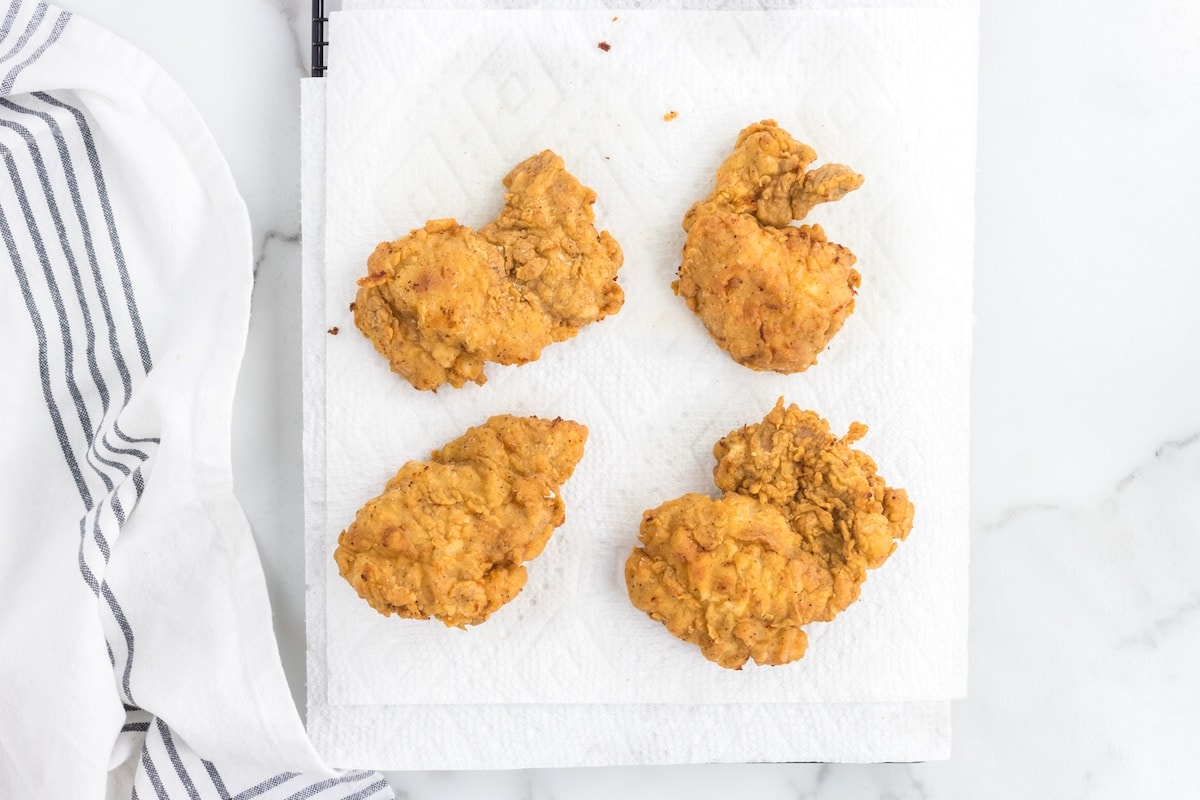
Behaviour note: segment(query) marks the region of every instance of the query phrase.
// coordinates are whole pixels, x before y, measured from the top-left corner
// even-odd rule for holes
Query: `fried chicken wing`
[[[887,486],[868,455],[850,446],[866,433],[866,426],[854,422],[845,437],[834,437],[818,414],[791,406],[785,408],[781,400],[762,422],[733,432],[716,443],[714,480],[724,494],[718,499],[691,493],[645,513],[637,546],[626,563],[626,584],[632,602],[679,638],[697,644],[706,657],[726,668],[739,669],[750,658],[761,664],[779,665],[802,658],[808,642],[802,626],[815,621],[830,621],[858,598],[868,570],[881,566],[911,530],[915,511],[904,490]]]
[[[505,205],[497,219],[476,232],[451,219],[435,220],[397,240],[379,244],[368,260],[368,275],[360,280],[354,307],[355,324],[397,372],[417,388],[434,390],[447,383],[457,388],[468,382],[485,383],[485,362],[514,365],[538,359],[544,346],[573,337],[581,327],[621,310],[624,295],[615,278],[624,258],[619,245],[608,232],[596,232],[592,207],[597,195],[567,172],[561,158],[546,150],[518,164],[505,179]]]
[[[523,562],[540,555],[554,529],[563,523],[566,511],[558,491],[582,456],[588,428],[572,421],[496,416],[433,453],[429,461],[409,461],[389,480],[382,494],[364,504],[352,524],[340,534],[334,557],[341,575],[378,613],[418,619],[433,617],[454,628],[480,624],[519,593],[527,580]]]
[[[854,309],[854,294],[860,282],[855,256],[844,246],[830,243],[819,226],[792,227],[792,220],[802,220],[817,203],[836,201],[862,184],[864,178],[842,164],[830,164],[808,171],[817,154],[810,147],[796,140],[770,119],[748,126],[739,135],[733,151],[717,171],[716,184],[709,196],[693,205],[684,217],[683,228],[688,234],[674,290],[699,315],[716,342],[738,362],[753,369],[790,373],[807,370]]]

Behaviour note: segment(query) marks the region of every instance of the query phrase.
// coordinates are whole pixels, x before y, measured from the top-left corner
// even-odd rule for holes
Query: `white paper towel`
[[[632,95],[645,93],[629,80],[643,69],[654,43],[624,33],[607,37],[616,49],[624,41],[629,56],[617,72],[604,62],[541,52],[537,41],[527,41],[532,29],[546,36],[546,20],[457,16],[451,26],[462,38],[432,56],[409,43],[402,31],[422,30],[427,43],[444,41],[429,18],[348,15],[335,23],[336,63],[327,86],[331,92],[329,317],[312,324],[340,324],[350,336],[327,338],[330,347],[330,511],[339,515],[323,527],[317,521],[317,541],[310,541],[310,580],[325,581],[310,597],[310,614],[321,615],[328,590],[328,618],[310,619],[310,725],[319,748],[335,760],[340,754],[358,753],[382,767],[492,767],[678,761],[807,758],[829,760],[911,759],[944,756],[948,747],[948,703],[937,702],[961,693],[965,665],[965,407],[969,308],[971,150],[973,142],[974,17],[913,14],[909,19],[858,13],[801,19],[777,41],[805,41],[804,33],[828,42],[832,36],[848,53],[876,52],[881,29],[908,41],[916,52],[897,59],[894,47],[882,72],[903,71],[904,84],[917,84],[914,93],[896,92],[886,73],[871,91],[870,70],[860,59],[857,69],[833,69],[848,93],[832,112],[826,99],[800,104],[754,92],[754,108],[737,107],[736,79],[733,88],[716,80],[699,90],[700,99],[670,103],[667,109],[649,94],[640,107]],[[633,671],[606,684],[621,691],[607,694],[585,683],[624,668],[619,664],[566,664],[577,669],[565,681],[550,638],[566,628],[568,660],[581,654],[569,649],[580,641],[575,616],[631,612],[620,582],[619,566],[635,537],[641,509],[687,490],[710,488],[711,443],[725,431],[763,415],[778,391],[803,404],[812,405],[842,425],[858,416],[876,427],[866,443],[891,481],[907,485],[915,496],[923,473],[941,501],[918,499],[918,522],[911,541],[868,583],[862,609],[881,578],[898,567],[903,571],[881,604],[910,603],[923,619],[932,613],[940,623],[923,627],[900,615],[901,638],[933,649],[920,661],[869,641],[884,623],[870,616],[844,641],[859,652],[866,646],[898,674],[879,681],[871,659],[837,661],[801,673],[796,667],[810,667],[812,655],[799,665],[735,676],[751,680],[712,688],[694,686],[707,677],[694,650],[669,638],[659,626],[639,617],[622,617],[619,622],[590,632],[603,641],[585,655],[617,649],[633,656]],[[561,564],[565,577],[544,585],[543,598],[559,598],[538,618],[535,636],[515,625],[511,634],[501,635],[497,625],[514,606],[467,637],[496,627],[498,635],[479,646],[496,649],[459,651],[471,657],[459,663],[420,663],[420,649],[455,645],[437,636],[455,631],[422,630],[422,624],[378,618],[378,630],[353,630],[373,616],[329,568],[332,539],[366,497],[373,495],[399,463],[424,453],[495,410],[569,414],[558,406],[573,401],[594,432],[585,465],[595,459],[598,430],[607,429],[606,438],[626,426],[619,416],[631,406],[614,405],[602,396],[590,405],[579,398],[581,387],[562,379],[572,367],[592,363],[583,394],[617,390],[614,400],[627,396],[630,388],[640,391],[636,422],[652,421],[641,437],[647,441],[660,427],[645,403],[679,417],[664,419],[667,457],[640,461],[619,448],[604,450],[611,469],[591,471],[591,484],[603,490],[577,488],[585,476],[583,465],[567,491],[569,521],[531,570],[536,585],[539,570]],[[628,259],[621,278],[631,298],[623,313],[548,351],[543,360],[524,369],[493,369],[491,383],[461,391],[439,393],[467,400],[459,405],[437,398],[439,408],[418,406],[431,399],[396,383],[366,342],[358,338],[345,313],[363,257],[376,240],[401,234],[427,217],[454,214],[468,224],[481,224],[500,204],[499,179],[511,164],[542,146],[552,146],[567,158],[569,168],[600,192],[599,220],[622,240]],[[867,174],[869,188],[892,188],[856,216],[841,208],[817,217],[835,238],[857,250],[864,275],[860,307],[821,364],[800,380],[753,375],[727,361],[682,306],[683,303],[663,292],[676,263],[681,212],[702,191],[742,123],[770,114],[813,145],[826,160],[844,160]],[[358,392],[377,384],[388,405],[383,428],[370,431],[370,442],[351,442],[355,413],[360,421],[376,411],[346,406],[336,389],[339,358],[370,357],[343,367],[347,376],[364,369]],[[660,385],[628,371],[606,372],[625,352],[700,364],[698,381]],[[930,326],[916,333],[917,341],[899,348],[893,340],[905,327],[879,322],[860,335],[853,347],[848,334],[864,315],[873,282],[889,278],[901,291],[877,291],[878,301],[921,306],[905,310],[879,306],[906,327]],[[464,170],[449,163],[455,151],[480,158],[479,131],[456,131],[455,126],[435,121],[475,113],[495,152],[485,154],[495,165],[472,165],[457,187],[446,187],[444,175]],[[693,53],[705,53],[704,29],[728,31],[727,20],[702,19],[694,30],[675,29],[679,21],[621,12],[622,22],[645,16],[642,29],[690,41]],[[901,458],[886,456],[879,416],[861,410],[873,392],[889,394],[889,402],[910,409],[906,430],[894,432],[891,445]],[[551,92],[561,96],[538,128],[548,140],[527,146],[515,128],[530,104],[545,106],[542,84],[552,75],[571,92]],[[430,74],[448,86],[465,85],[461,71],[498,83],[489,90],[466,88],[478,98],[464,109],[453,91],[438,109],[419,95]],[[457,681],[464,663],[504,655],[517,641],[530,660],[497,676],[489,662],[487,690],[469,688],[476,675]],[[720,747],[695,743],[710,737],[681,737],[672,745],[672,720],[684,732],[702,728],[705,719],[741,729],[765,732],[741,736],[741,741]],[[732,701],[835,697],[852,700],[927,698],[935,702],[839,706],[728,705]],[[875,383],[830,392],[835,376],[814,380],[823,371],[864,378],[899,355],[909,373],[901,384],[884,368]],[[403,170],[415,166],[403,148],[439,143],[445,171],[434,179]],[[471,733],[504,730],[507,724],[525,731],[502,748],[447,748],[447,741],[476,741]],[[365,251],[341,260],[334,240],[335,216],[343,233],[369,242]],[[481,66],[479,48],[470,45],[483,31],[514,48],[497,47]],[[351,680],[355,674],[379,671],[400,693]],[[631,520],[606,542],[597,519],[606,515]],[[588,81],[609,81],[623,86],[625,98],[604,98]],[[405,65],[386,62],[372,38],[406,52]],[[658,685],[639,685],[647,671],[636,669],[649,660],[652,674],[681,667]],[[872,135],[855,152],[837,142],[854,142],[854,131],[838,127],[868,126]],[[684,129],[688,121],[728,118],[727,130]],[[833,630],[851,619],[844,614],[824,635],[815,634],[812,653],[833,642]],[[637,731],[648,729],[667,733],[658,745],[638,744]],[[419,724],[424,734],[400,748],[387,746]],[[625,460],[642,472],[613,476],[611,462]],[[437,670],[420,694],[411,683],[417,672]],[[752,63],[729,78],[738,79],[759,87]],[[610,704],[627,700],[629,705],[569,705],[593,700],[565,700],[584,688],[584,697]],[[822,687],[814,694],[805,691],[809,682],[836,678],[842,686]],[[565,727],[581,733],[544,739],[537,732]],[[726,704],[707,708],[655,706],[667,702]],[[588,342],[588,348],[561,361],[558,351]],[[901,559],[922,538],[927,543],[920,558]],[[576,530],[577,547],[558,548],[553,544]],[[685,76],[694,67],[680,54],[671,62]],[[363,492],[335,512],[339,493]],[[669,125],[660,121],[664,110],[680,110],[680,118]],[[624,347],[605,351],[601,340],[619,336]],[[754,31],[742,31],[743,48],[755,49]],[[379,138],[392,145],[389,161],[381,160]],[[625,641],[621,637],[644,620],[650,626]],[[330,662],[326,671],[321,647],[328,633]],[[355,489],[349,485],[374,471],[378,477]],[[879,276],[867,261],[901,273]],[[918,424],[923,413],[937,416],[937,426]],[[309,237],[310,192],[306,188],[306,239]],[[911,671],[941,673],[913,682]],[[519,673],[533,677],[517,687],[510,676]],[[771,672],[793,672],[790,681],[770,678]],[[611,568],[591,569],[591,560],[611,561]],[[494,171],[489,181],[470,177],[474,172]],[[355,53],[362,57],[357,75],[349,66]],[[447,189],[458,196],[420,199]],[[877,94],[889,91],[891,100],[881,108]],[[391,178],[372,183],[373,173],[390,173]],[[581,505],[592,516],[577,524]],[[543,66],[538,68],[520,60],[534,56]],[[748,414],[736,404],[760,403]],[[943,73],[958,74],[962,80],[945,82]],[[952,44],[932,54],[934,41]],[[410,130],[387,119],[408,119]],[[793,64],[781,73],[805,74]],[[540,379],[534,375],[560,358]],[[926,62],[923,69],[912,70],[914,60]],[[408,220],[402,224],[387,221],[395,215]],[[596,365],[607,351],[611,363]],[[373,224],[383,232],[363,234]],[[665,655],[650,648],[665,643]],[[920,350],[930,361],[912,358]],[[803,128],[814,124],[817,132],[809,134]],[[453,703],[479,702],[482,708]]]
[[[949,757],[951,705],[945,701],[927,703],[679,705],[330,705],[326,691],[325,571],[331,567],[325,544],[325,357],[323,252],[325,223],[325,81],[313,78],[303,83],[302,160],[304,247],[303,281],[304,427],[307,608],[307,722],[314,745],[331,764],[371,764],[383,769],[490,769],[755,761],[915,761]]]
[[[571,417],[592,428],[586,455],[565,491],[568,519],[530,570],[529,587],[485,625],[468,631],[377,616],[329,570],[328,696],[333,703],[658,703],[935,700],[962,694],[965,681],[968,384],[974,121],[971,20],[961,13],[876,10],[865,12],[623,12],[615,23],[608,12],[352,12],[334,18],[329,92],[326,322],[346,331],[327,343],[329,553],[339,532],[397,468],[500,412]],[[629,604],[620,572],[644,510],[687,491],[711,491],[711,445],[727,431],[762,417],[779,395],[824,414],[841,431],[855,418],[873,427],[864,444],[890,482],[907,488],[918,509],[912,537],[865,585],[862,600],[829,625],[811,625],[809,656],[788,667],[721,671]],[[347,307],[373,245],[442,215],[478,226],[494,215],[501,202],[500,179],[514,163],[547,146],[563,155],[570,170],[598,192],[597,218],[625,247],[624,310],[522,368],[490,368],[487,386],[421,394],[399,379],[354,328]],[[669,286],[683,238],[678,223],[690,202],[704,193],[742,125],[769,115],[816,148],[822,159],[846,162],[867,176],[864,189],[810,216],[858,254],[863,280],[856,311],[815,368],[794,377],[749,372],[720,352]]]
[[[616,706],[342,706],[331,704],[325,691],[325,586],[321,581],[330,562],[321,534],[324,529],[321,499],[322,478],[323,408],[316,402],[306,435],[306,475],[308,482],[310,609],[309,728],[321,752],[336,761],[356,758],[387,768],[483,768],[585,764],[760,760],[904,760],[946,757],[949,745],[949,703],[734,706],[707,707],[634,705]],[[313,273],[321,263],[306,246],[306,386],[319,379],[324,344],[335,341],[323,335],[323,320],[314,305]],[[306,148],[305,231],[310,246],[319,230],[321,199],[310,188],[323,165],[312,160],[313,148]],[[316,92],[326,86],[306,86],[306,103]],[[324,110],[319,99],[307,109]],[[313,114],[306,113],[306,129]]]

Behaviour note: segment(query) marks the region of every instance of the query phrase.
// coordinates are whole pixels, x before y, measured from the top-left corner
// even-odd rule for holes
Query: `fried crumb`
[[[356,303],[352,301],[349,305],[348,310],[352,313],[354,312],[356,308]]]
[[[606,41],[600,41],[597,46],[603,51],[607,52],[611,50],[611,45]]]
[[[668,122],[672,121],[678,117],[678,111],[672,110],[663,115],[663,121]]]
[[[331,335],[338,335],[339,331],[338,326],[333,326],[327,330],[327,333]]]

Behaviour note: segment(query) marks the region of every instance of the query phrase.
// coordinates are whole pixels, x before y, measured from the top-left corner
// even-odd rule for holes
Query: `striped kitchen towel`
[[[0,9],[0,485],[0,798],[381,798],[393,795],[378,772],[334,773],[313,752],[290,696],[275,645],[264,579],[247,522],[231,491],[230,422],[234,387],[248,326],[253,261],[248,216],[223,160],[200,117],[175,84],[150,59],[102,29],[46,4],[18,0]]]

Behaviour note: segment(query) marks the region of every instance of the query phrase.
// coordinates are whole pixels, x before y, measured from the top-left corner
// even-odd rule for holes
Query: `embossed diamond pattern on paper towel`
[[[330,568],[327,574],[328,698],[334,704],[528,703],[695,703],[919,700],[957,696],[965,687],[966,416],[971,234],[971,120],[960,112],[971,82],[947,76],[942,64],[964,60],[961,37],[895,42],[889,38],[900,10],[858,14],[810,12],[760,14],[621,12],[618,24],[605,12],[358,13],[338,24],[369,26],[374,47],[338,52],[329,77],[327,315],[349,333],[328,340],[328,552],[340,530],[404,461],[420,457],[495,413],[563,415],[591,427],[586,455],[564,490],[568,520],[529,569],[527,590],[483,625],[464,633],[430,622],[380,618]],[[711,446],[724,432],[760,419],[779,395],[823,413],[840,433],[855,418],[872,426],[864,445],[890,482],[907,487],[917,506],[917,527],[884,568],[871,574],[861,600],[830,625],[813,625],[806,659],[783,668],[724,672],[628,604],[620,572],[644,510],[688,491],[713,492]],[[625,309],[523,367],[489,367],[487,386],[419,394],[397,377],[354,330],[346,307],[370,249],[432,218],[451,216],[478,228],[500,209],[503,177],[516,162],[544,148],[557,150],[575,176],[598,191],[597,222],[616,236],[625,250]],[[814,368],[795,376],[754,373],[733,363],[670,289],[683,240],[681,216],[705,192],[741,126],[769,115],[815,148],[823,161],[844,161],[867,176],[863,189],[810,215],[835,240],[855,250],[864,278],[857,309]]]

